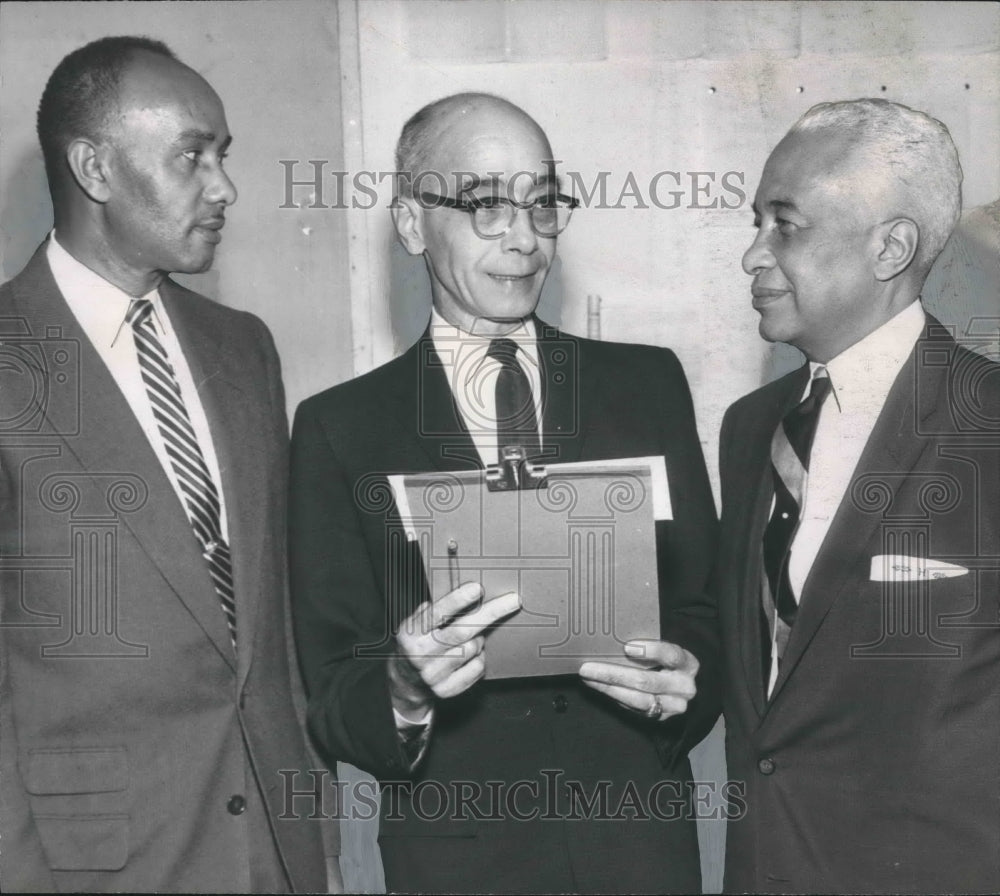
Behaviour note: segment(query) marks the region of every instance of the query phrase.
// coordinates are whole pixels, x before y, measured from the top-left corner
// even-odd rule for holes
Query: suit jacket
[[[768,445],[781,417],[799,401],[809,375],[807,366],[739,400],[726,413],[720,441],[723,505],[720,551],[715,580],[727,668],[725,691],[728,775],[741,788],[727,835],[726,890],[740,892],[996,892],[1000,887],[1000,614],[1000,367],[958,346],[936,321],[929,319],[927,330],[897,377],[802,591],[798,613],[771,699],[765,697],[762,652],[767,639],[760,607],[761,543],[773,496]],[[969,569],[967,574],[937,579],[921,578],[912,560],[896,560],[898,581],[885,583],[873,557],[929,558]]]
[[[234,654],[217,595],[182,505],[118,387],[56,287],[42,247],[20,275],[0,288],[0,323],[3,327],[0,453],[0,583],[3,587],[0,756],[2,779],[2,886],[14,890],[213,891],[326,888],[320,830],[306,821],[286,820],[284,771],[307,770],[304,739],[292,707],[285,622],[286,423],[278,359],[266,326],[250,315],[224,308],[165,279],[160,292],[199,389],[220,463],[234,569],[240,651]]]
[[[687,646],[700,660],[699,695],[686,715],[661,725],[625,711],[572,676],[481,682],[456,698],[437,702],[426,755],[415,772],[412,793],[401,787],[410,762],[399,742],[387,688],[385,656],[395,629],[428,595],[418,551],[404,539],[384,474],[480,468],[479,457],[458,412],[434,346],[427,334],[405,354],[371,373],[315,396],[300,405],[293,430],[290,520],[293,612],[307,687],[311,728],[332,759],[348,760],[384,780],[381,842],[387,885],[392,890],[448,892],[570,891],[625,892],[699,889],[700,872],[686,752],[706,734],[717,716],[715,612],[703,594],[715,538],[715,513],[686,380],[674,353],[653,347],[602,343],[568,336],[537,322],[543,383],[543,440],[551,462],[665,454],[675,520],[656,524],[663,636]],[[567,794],[574,788],[595,800],[598,786],[607,788],[604,813],[597,803],[568,821]],[[641,806],[634,816],[621,805],[631,789]]]

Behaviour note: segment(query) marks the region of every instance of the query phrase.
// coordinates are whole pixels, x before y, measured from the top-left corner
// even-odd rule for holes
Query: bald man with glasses
[[[380,840],[388,890],[426,892],[699,892],[701,884],[688,752],[709,730],[718,714],[714,609],[702,593],[715,542],[716,518],[686,379],[674,353],[662,348],[597,342],[568,336],[543,323],[534,314],[557,242],[578,203],[560,192],[548,139],[533,118],[505,100],[482,94],[459,94],[426,106],[405,124],[397,149],[400,191],[391,213],[400,240],[409,253],[424,256],[434,297],[430,323],[422,338],[402,356],[370,373],[302,403],[294,425],[290,533],[294,616],[309,699],[309,726],[330,760],[348,760],[384,783]],[[392,474],[483,469],[514,445],[546,464],[640,456],[665,456],[674,519],[656,523],[661,630],[624,647],[627,654],[647,657],[646,667],[589,661],[574,674],[484,681],[490,628],[518,617],[519,594],[485,594],[477,582],[461,582],[446,594],[430,594],[416,543],[406,541],[385,477]]]

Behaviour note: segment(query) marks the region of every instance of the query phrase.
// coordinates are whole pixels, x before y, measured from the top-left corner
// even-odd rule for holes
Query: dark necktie
[[[236,644],[236,621],[232,566],[230,551],[221,534],[220,502],[217,487],[208,470],[172,367],[152,323],[152,303],[145,299],[133,299],[125,318],[132,328],[142,377],[163,442],[184,498],[184,507],[195,535],[198,539],[225,616],[234,648]]]
[[[766,581],[762,582],[762,604],[776,648],[777,659],[780,664],[798,608],[790,583],[788,571],[790,548],[799,524],[803,501],[803,491],[809,467],[809,459],[822,405],[832,386],[826,368],[818,367],[814,373],[809,395],[783,418],[776,430],[771,442],[771,457],[775,494],[774,508],[763,537],[763,553]],[[764,667],[769,668],[770,646],[769,644]]]
[[[505,447],[518,446],[523,448],[528,459],[540,455],[540,445],[534,399],[527,375],[517,360],[517,344],[513,339],[499,338],[491,341],[487,356],[496,359],[501,365],[495,388],[498,449],[498,458]]]

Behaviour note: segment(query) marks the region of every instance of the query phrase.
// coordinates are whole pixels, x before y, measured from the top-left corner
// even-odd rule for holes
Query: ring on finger
[[[663,710],[660,701],[660,696],[652,693],[650,705],[645,712],[646,716],[651,719],[661,717]]]

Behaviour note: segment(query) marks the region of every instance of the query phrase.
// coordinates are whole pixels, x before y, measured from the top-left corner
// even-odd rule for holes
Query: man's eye
[[[185,150],[182,154],[185,158],[193,162],[198,160],[201,154],[201,151],[196,149]]]
[[[783,234],[788,234],[794,231],[796,225],[792,222],[782,218],[776,218],[776,226],[779,232]]]
[[[534,200],[534,204],[538,207],[545,208],[555,208],[561,205],[557,194],[548,195],[542,196]]]
[[[476,196],[471,199],[471,204],[477,207],[482,208],[494,209],[502,207],[507,201],[500,196],[490,195],[488,196]]]

